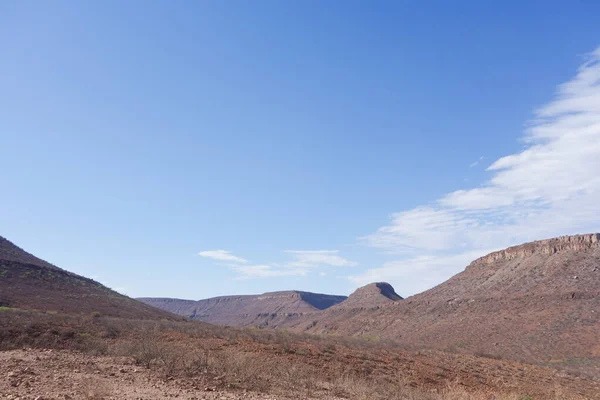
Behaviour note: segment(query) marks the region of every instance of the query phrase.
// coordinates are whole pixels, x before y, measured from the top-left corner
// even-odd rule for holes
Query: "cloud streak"
[[[308,271],[304,269],[283,269],[268,265],[231,265],[230,268],[239,274],[241,279],[260,278],[266,278],[288,276],[294,276],[305,275]]]
[[[266,278],[288,276],[302,276],[307,275],[310,271],[324,267],[346,267],[358,265],[357,263],[347,260],[341,257],[338,250],[287,250],[283,252],[291,255],[293,260],[280,264],[250,264],[248,260],[236,256],[225,250],[212,250],[199,252],[200,256],[218,261],[224,261],[220,265],[228,268],[238,274],[240,279],[262,278]]]
[[[232,262],[244,264],[248,262],[248,261],[242,258],[236,256],[225,250],[211,250],[207,251],[203,251],[198,253],[201,257],[210,258],[214,260]]]
[[[483,155],[482,157],[478,157],[480,158],[470,164],[469,167],[471,168],[475,167],[480,164],[480,162],[484,159]]]
[[[325,265],[338,267],[355,266],[359,264],[347,260],[338,255],[339,251],[337,250],[315,250],[311,251],[301,250],[286,250],[285,253],[291,254],[296,260],[287,263],[286,266],[291,267],[311,268],[316,266]]]
[[[598,230],[600,223],[597,206],[600,202],[600,80],[600,48],[588,55],[574,78],[558,87],[555,97],[552,101],[536,110],[522,137],[526,147],[523,151],[500,158],[491,164],[486,171],[492,175],[483,185],[466,190],[459,190],[449,193],[432,203],[392,214],[389,223],[360,240],[367,245],[402,255],[401,259],[350,278],[356,282],[364,282],[369,277],[407,278],[406,271],[415,271],[415,265],[431,264],[433,269],[457,272],[468,263],[462,256],[466,254],[474,258],[491,250],[522,242],[565,234],[579,233]]]

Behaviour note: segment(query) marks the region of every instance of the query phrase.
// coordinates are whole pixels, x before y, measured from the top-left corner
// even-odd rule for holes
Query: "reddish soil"
[[[0,313],[0,349],[25,348],[34,345],[40,349],[21,353],[10,350],[0,354],[0,376],[11,378],[0,386],[0,393],[17,395],[46,396],[56,399],[65,394],[71,396],[91,377],[99,378],[111,388],[114,398],[137,398],[132,393],[144,393],[143,398],[154,399],[160,393],[176,395],[185,398],[201,398],[206,388],[233,396],[242,396],[244,392],[265,393],[284,399],[289,396],[320,399],[403,400],[469,399],[474,400],[521,400],[530,396],[537,400],[600,399],[600,383],[584,377],[549,368],[515,362],[434,351],[408,351],[397,347],[392,343],[375,343],[342,338],[324,338],[311,335],[297,335],[270,330],[224,328],[198,322],[152,321],[137,321],[109,318],[97,318],[86,321],[71,316],[51,315],[6,311]],[[42,358],[39,352],[49,345],[57,349]],[[5,361],[16,355],[26,361]],[[36,373],[33,380],[26,374],[30,369]],[[31,382],[15,384],[18,379]],[[130,378],[133,369],[137,369],[137,374]]]
[[[206,382],[176,379],[164,379],[151,370],[132,364],[131,359],[124,357],[110,357],[90,356],[80,353],[67,351],[31,350],[0,352],[0,391],[0,399],[27,400],[81,400],[85,399],[104,400],[161,400],[169,398],[188,400],[210,399],[227,400],[241,399],[256,400],[274,400],[275,396],[249,392],[234,392],[218,389]],[[278,395],[277,399],[287,399]]]

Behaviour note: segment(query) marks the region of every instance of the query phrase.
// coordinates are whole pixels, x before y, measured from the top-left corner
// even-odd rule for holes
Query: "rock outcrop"
[[[471,266],[494,263],[500,261],[507,261],[519,258],[523,258],[531,256],[535,254],[549,255],[565,251],[580,251],[600,247],[600,234],[599,233],[588,234],[567,236],[537,241],[507,248],[507,249],[491,253],[472,262]]]

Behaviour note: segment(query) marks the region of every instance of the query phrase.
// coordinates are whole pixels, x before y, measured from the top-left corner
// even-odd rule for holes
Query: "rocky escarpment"
[[[258,295],[222,296],[197,301],[165,298],[140,298],[139,300],[145,303],[169,312],[195,319],[216,324],[235,326],[263,326],[275,324],[279,321],[288,317],[296,317],[306,314],[314,313],[328,308],[345,300],[347,296],[340,296],[298,291],[281,291],[265,293]]]
[[[489,264],[500,261],[509,261],[518,258],[523,258],[531,256],[535,254],[550,255],[564,251],[579,251],[589,249],[596,247],[600,247],[600,234],[597,233],[579,235],[565,236],[549,239],[536,241],[516,246],[510,247],[504,250],[493,252],[474,261],[470,264],[472,266],[484,264]]]

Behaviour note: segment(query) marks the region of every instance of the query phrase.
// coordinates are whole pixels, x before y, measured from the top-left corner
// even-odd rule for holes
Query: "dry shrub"
[[[11,311],[0,313],[0,350],[24,347],[64,348],[77,350],[92,354],[106,354],[130,357],[137,364],[156,371],[166,377],[188,378],[227,388],[286,394],[293,393],[301,398],[332,394],[346,399],[373,400],[524,400],[526,396],[502,396],[490,391],[473,392],[473,388],[467,390],[459,385],[449,386],[438,393],[431,393],[422,388],[414,388],[402,379],[402,370],[376,370],[383,355],[398,354],[398,346],[377,340],[330,337],[253,329],[245,329],[214,326],[195,321],[163,321],[129,320],[99,316],[50,315]],[[100,382],[88,383],[91,394],[81,398],[100,399],[104,396]],[[565,399],[577,399],[564,393],[542,400]],[[438,389],[449,377],[439,374]],[[359,362],[353,366],[345,357],[350,354],[352,362]]]

